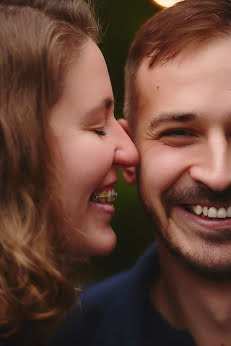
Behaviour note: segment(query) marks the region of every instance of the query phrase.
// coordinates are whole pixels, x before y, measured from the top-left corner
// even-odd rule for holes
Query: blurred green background
[[[123,97],[124,92],[123,83],[123,70],[129,47],[133,39],[136,32],[143,23],[159,9],[149,0],[94,0],[96,11],[103,29],[103,42],[100,47],[105,57],[108,67],[112,83],[115,99],[115,113],[116,117],[122,117]],[[113,220],[113,228],[116,232],[118,241],[116,249],[110,256],[93,258],[91,268],[91,278],[96,281],[120,271],[124,270],[134,264],[137,258],[154,239],[154,233],[140,205],[135,187],[130,187],[125,184],[120,176],[119,184],[116,189],[119,195],[115,204],[116,208],[116,215]]]

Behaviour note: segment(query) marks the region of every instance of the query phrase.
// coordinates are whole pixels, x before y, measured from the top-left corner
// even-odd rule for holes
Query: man
[[[125,113],[132,135],[140,154],[140,163],[137,171],[140,197],[156,231],[156,243],[138,261],[135,267],[86,291],[83,300],[83,316],[79,324],[84,335],[85,345],[98,346],[129,346],[168,345],[231,346],[231,58],[231,0],[185,0],[159,13],[146,22],[137,34],[130,50],[125,71]],[[124,171],[125,179],[131,184],[136,178],[131,169]],[[121,120],[121,124],[126,128],[126,120]],[[76,333],[76,345],[79,338]]]

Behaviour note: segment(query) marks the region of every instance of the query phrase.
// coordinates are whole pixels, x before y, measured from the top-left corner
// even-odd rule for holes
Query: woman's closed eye
[[[94,131],[97,135],[101,137],[106,135],[106,132],[103,130],[99,130],[101,129],[97,130],[94,130]]]

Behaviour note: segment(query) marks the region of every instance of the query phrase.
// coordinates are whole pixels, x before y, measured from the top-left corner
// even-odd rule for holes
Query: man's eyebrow
[[[185,113],[183,112],[169,112],[165,113],[160,113],[156,115],[154,115],[148,127],[151,129],[153,129],[165,123],[173,121],[178,122],[183,122],[181,123],[189,122],[195,120],[199,119],[198,118],[197,114],[190,112]]]

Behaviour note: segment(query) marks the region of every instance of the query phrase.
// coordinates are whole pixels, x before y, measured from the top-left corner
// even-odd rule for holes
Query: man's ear
[[[121,168],[121,170],[123,177],[125,181],[128,185],[135,185],[136,183],[136,167],[134,166],[130,167],[125,167]],[[117,120],[119,123],[131,139],[131,133],[130,128],[129,128],[127,120],[121,118]]]

